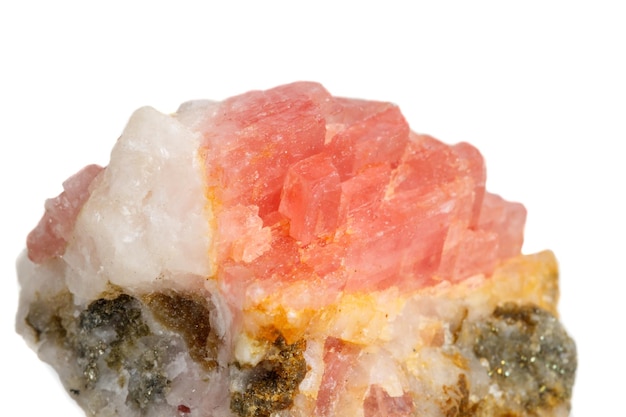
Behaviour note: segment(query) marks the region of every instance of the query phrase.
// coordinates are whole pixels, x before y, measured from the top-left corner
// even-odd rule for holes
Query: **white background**
[[[53,373],[41,363],[12,330],[18,294],[13,261],[23,247],[26,234],[39,220],[45,199],[61,192],[61,182],[88,162],[107,164],[109,151],[133,110],[147,104],[165,112],[174,112],[180,102],[194,98],[220,99],[252,89],[262,89],[297,80],[321,81],[333,94],[391,101],[399,104],[414,130],[431,134],[447,142],[469,141],[479,147],[487,160],[489,189],[510,199],[524,202],[528,210],[525,253],[550,248],[556,252],[562,269],[562,319],[578,344],[580,362],[574,400],[574,416],[614,416],[624,411],[624,305],[626,206],[624,202],[626,171],[622,148],[626,137],[626,14],[617,1],[431,2],[323,2],[229,2],[227,6],[193,5],[187,2],[74,2],[59,0],[3,2],[0,8],[0,98],[2,209],[1,264],[2,416],[83,415],[70,401]]]

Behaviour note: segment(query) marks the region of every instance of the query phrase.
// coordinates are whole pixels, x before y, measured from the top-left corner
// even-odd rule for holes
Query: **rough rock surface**
[[[171,116],[146,107],[135,112],[114,148],[108,167],[89,166],[65,182],[63,194],[47,202],[44,217],[27,239],[27,249],[17,263],[22,290],[16,328],[44,360],[54,365],[71,396],[92,416],[448,416],[567,416],[576,367],[576,347],[557,319],[558,286],[556,261],[550,252],[521,256],[525,208],[485,191],[485,164],[478,150],[466,143],[449,146],[429,136],[412,132],[398,108],[389,103],[332,97],[320,84],[300,82],[264,91],[254,91],[219,102],[199,101],[185,103]]]

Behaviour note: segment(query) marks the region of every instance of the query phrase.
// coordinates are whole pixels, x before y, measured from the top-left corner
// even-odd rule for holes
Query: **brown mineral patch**
[[[478,403],[471,404],[469,397],[470,393],[469,386],[466,375],[462,373],[458,375],[457,383],[452,386],[444,386],[443,391],[447,398],[442,405],[441,409],[445,417],[477,417]]]
[[[217,364],[216,360],[217,354],[217,336],[211,331],[210,316],[210,308],[206,300],[196,297],[181,294],[176,292],[168,293],[153,293],[144,298],[145,303],[149,307],[157,321],[167,328],[180,334],[186,342],[191,358],[198,363],[206,370],[213,370]]]
[[[308,369],[303,354],[307,343],[303,340],[288,345],[283,337],[279,336],[275,341],[273,347],[263,360],[253,367],[242,370],[246,374],[245,389],[241,392],[233,392],[231,396],[231,410],[240,417],[268,417],[276,412],[290,408],[293,404],[293,400],[297,393],[299,384],[304,378]]]
[[[462,355],[458,352],[450,353],[448,354],[444,352],[444,355],[449,358],[456,367],[461,369],[468,372],[469,368],[468,359]]]
[[[47,339],[60,346],[66,343],[67,331],[68,323],[73,321],[72,312],[71,307],[73,303],[73,297],[68,291],[64,291],[45,301],[38,299],[32,302],[29,307],[29,311],[25,319],[26,324],[35,332],[35,340],[38,342],[43,339]]]

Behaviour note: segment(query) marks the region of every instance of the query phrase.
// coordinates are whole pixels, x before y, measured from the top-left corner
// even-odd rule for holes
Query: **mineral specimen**
[[[22,292],[16,327],[41,357],[56,368],[68,392],[90,416],[242,416],[432,416],[568,416],[576,365],[576,347],[557,319],[557,267],[552,252],[521,256],[526,209],[485,191],[485,166],[479,151],[464,142],[451,147],[431,137],[412,132],[398,108],[393,104],[333,97],[320,84],[300,82],[260,92],[254,91],[221,102],[199,101],[185,103],[171,116],[144,107],[134,114],[114,147],[108,167],[89,166],[66,181],[61,195],[46,202],[45,215],[27,239],[27,250],[17,263]]]

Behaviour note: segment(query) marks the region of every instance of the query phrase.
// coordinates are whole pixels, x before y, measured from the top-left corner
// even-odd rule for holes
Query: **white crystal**
[[[145,107],[135,112],[112,152],[110,164],[93,188],[90,198],[77,218],[73,240],[69,242],[64,258],[71,272],[68,276],[68,286],[75,295],[91,300],[104,290],[108,282],[123,287],[137,288],[151,283],[164,274],[186,273],[208,278],[215,271],[208,256],[213,235],[209,225],[212,220],[212,207],[205,197],[201,161],[197,153],[199,146],[199,135],[190,131],[174,118]]]

